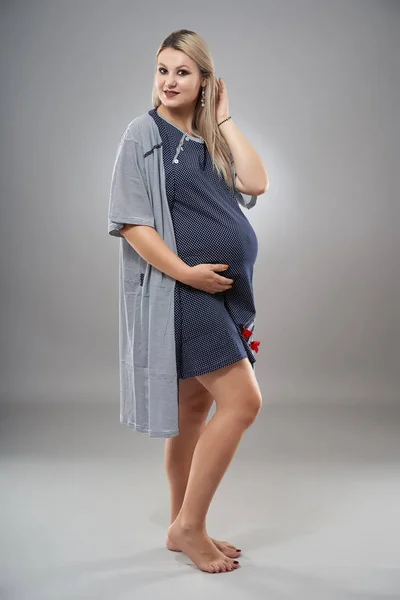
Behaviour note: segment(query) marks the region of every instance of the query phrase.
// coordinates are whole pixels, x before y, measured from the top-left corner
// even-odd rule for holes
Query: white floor
[[[168,551],[164,545],[169,520],[168,487],[163,468],[163,440],[142,435],[119,424],[119,407],[92,403],[80,404],[59,407],[50,404],[4,405],[0,423],[1,459],[0,546],[0,600],[134,600],[193,599],[345,600],[400,599],[400,409],[392,406],[336,407],[263,405],[262,413],[245,435],[237,453],[216,494],[208,514],[208,531],[213,537],[231,541],[242,549],[241,568],[231,573],[210,574],[199,571],[185,555]]]

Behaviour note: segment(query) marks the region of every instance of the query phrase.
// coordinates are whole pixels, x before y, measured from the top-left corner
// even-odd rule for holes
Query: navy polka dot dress
[[[228,270],[216,272],[220,275],[234,280],[233,287],[224,292],[210,293],[192,287],[176,280],[175,289],[175,327],[177,372],[180,379],[201,375],[218,369],[247,357],[253,366],[256,359],[243,331],[251,332],[255,321],[255,309],[252,284],[253,270],[258,250],[257,237],[251,225],[239,206],[234,194],[227,185],[223,177],[218,175],[213,169],[211,158],[204,140],[187,134],[162,116],[153,108],[149,112],[158,126],[162,142],[167,196],[174,228],[178,256],[189,266],[205,263],[229,264]]]

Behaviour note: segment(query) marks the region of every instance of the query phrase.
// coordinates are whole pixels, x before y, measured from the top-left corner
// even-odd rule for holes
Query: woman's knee
[[[256,391],[252,390],[251,393],[248,393],[237,402],[233,403],[230,410],[231,416],[240,421],[245,427],[249,427],[256,419],[262,407],[262,399],[261,394]]]
[[[260,411],[262,406],[262,395],[256,379],[254,372],[248,359],[244,359],[216,371],[200,376],[198,378],[211,395],[215,398],[217,411],[221,411],[240,421],[244,426],[248,427],[253,423]]]

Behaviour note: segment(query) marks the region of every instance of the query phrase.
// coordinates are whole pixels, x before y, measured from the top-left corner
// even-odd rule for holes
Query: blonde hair
[[[204,100],[205,106],[201,106],[201,92],[198,98],[193,117],[192,128],[194,133],[201,136],[204,140],[212,160],[213,167],[219,175],[223,176],[229,188],[233,191],[234,185],[232,169],[233,159],[229,146],[220,131],[215,116],[218,87],[213,59],[207,44],[201,36],[192,31],[185,29],[181,29],[172,33],[163,41],[156,54],[156,59],[163,49],[172,48],[183,52],[197,64],[201,77],[206,79]],[[156,82],[154,82],[152,94],[152,104],[156,108],[162,104],[157,92]]]

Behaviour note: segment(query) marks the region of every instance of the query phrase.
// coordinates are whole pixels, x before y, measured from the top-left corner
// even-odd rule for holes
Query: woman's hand
[[[229,267],[225,264],[202,264],[196,265],[187,269],[184,278],[180,281],[192,287],[212,294],[226,291],[232,288],[234,280],[217,274],[215,271],[223,271]]]
[[[222,120],[223,120],[229,116],[229,107],[227,89],[224,81],[220,78],[216,80],[217,84],[217,91],[216,114],[216,119],[218,124]]]

